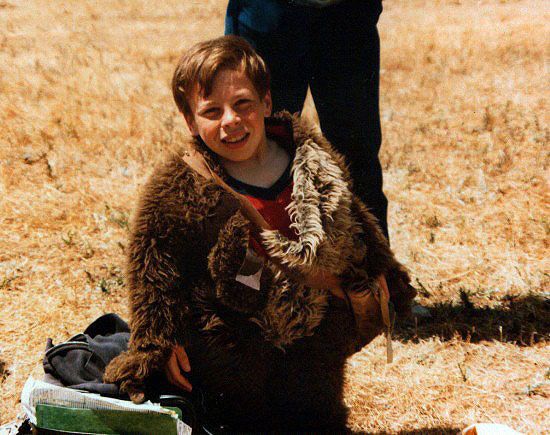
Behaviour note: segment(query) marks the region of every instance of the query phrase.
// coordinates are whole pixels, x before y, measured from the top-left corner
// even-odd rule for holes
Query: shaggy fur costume
[[[150,179],[142,194],[133,224],[128,261],[132,335],[129,350],[114,360],[107,368],[105,381],[121,383],[121,389],[130,393],[147,390],[148,384],[155,374],[161,373],[175,343],[185,346],[191,362],[193,387],[204,392],[208,417],[222,420],[238,430],[285,429],[340,429],[345,426],[347,411],[342,399],[343,368],[347,358],[379,333],[380,320],[376,318],[370,330],[356,327],[353,316],[344,302],[329,295],[328,291],[307,288],[281,274],[270,260],[266,260],[261,278],[261,290],[255,290],[235,280],[249,244],[250,225],[241,213],[238,201],[214,182],[204,179],[185,164],[180,153],[175,153]],[[283,112],[269,122],[286,124],[293,131],[294,145],[287,150],[294,158],[292,167],[293,189],[289,213],[299,239],[290,240],[277,231],[263,231],[261,237],[268,254],[299,274],[324,270],[339,276],[347,291],[362,291],[375,285],[375,277],[385,273],[398,313],[410,301],[409,276],[396,260],[371,214],[351,192],[351,181],[344,161],[316,129],[306,126],[297,118]],[[205,156],[210,166],[223,178],[227,175],[202,142],[195,140],[191,145]]]

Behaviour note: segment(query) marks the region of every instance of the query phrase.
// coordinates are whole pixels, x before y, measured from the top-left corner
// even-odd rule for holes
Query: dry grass
[[[346,399],[353,409],[351,425],[357,431],[451,433],[473,422],[493,420],[533,434],[550,430],[549,272],[548,69],[550,8],[544,0],[395,0],[387,2],[380,23],[382,46],[381,106],[384,135],[382,158],[390,207],[391,238],[398,257],[411,268],[425,304],[433,307],[433,320],[401,326],[397,333],[395,364],[385,366],[382,340],[377,340],[350,361]],[[37,373],[47,336],[58,342],[81,330],[101,313],[112,311],[127,315],[122,271],[128,219],[139,187],[161,152],[177,144],[186,133],[170,96],[168,83],[180,50],[199,40],[221,34],[225,0],[189,1],[7,1],[0,1],[0,311],[0,424],[15,417],[22,385],[31,371]]]

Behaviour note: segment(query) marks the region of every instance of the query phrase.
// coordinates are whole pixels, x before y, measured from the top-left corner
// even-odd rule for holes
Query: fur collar
[[[342,255],[342,252],[350,252],[353,247],[353,237],[360,229],[355,219],[351,219],[352,194],[350,190],[351,180],[348,169],[342,156],[338,154],[315,126],[309,124],[297,115],[292,115],[287,112],[280,112],[267,121],[268,125],[281,125],[291,129],[294,141],[293,148],[288,150],[294,158],[291,170],[294,185],[290,203],[288,207],[293,229],[298,233],[298,240],[291,240],[275,230],[262,231],[262,239],[269,254],[291,267],[296,268],[305,273],[323,269],[337,274],[342,273],[349,263],[349,259]],[[203,155],[212,169],[223,179],[227,181],[227,174],[216,157],[199,138],[194,138],[191,146]]]

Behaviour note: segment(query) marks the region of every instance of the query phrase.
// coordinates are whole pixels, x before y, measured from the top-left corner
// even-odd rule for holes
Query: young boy
[[[142,195],[132,228],[128,262],[132,334],[129,349],[107,367],[105,381],[119,383],[135,402],[143,400],[155,376],[163,372],[171,383],[199,395],[206,419],[234,430],[344,430],[348,411],[342,401],[343,368],[347,358],[380,332],[380,314],[367,312],[378,284],[384,289],[387,279],[397,311],[411,300],[408,275],[394,257],[376,223],[363,204],[350,191],[351,181],[344,161],[316,130],[303,125],[300,119],[284,113],[271,117],[269,75],[264,63],[245,40],[237,37],[228,36],[194,45],[180,60],[172,81],[173,96],[194,138],[187,149],[177,153],[153,174]],[[255,222],[251,208],[260,213]]]

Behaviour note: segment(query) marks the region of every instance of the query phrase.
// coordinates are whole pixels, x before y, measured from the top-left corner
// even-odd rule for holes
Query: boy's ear
[[[197,136],[199,135],[198,130],[196,123],[192,114],[183,113],[183,115],[187,125],[190,132],[193,136]]]
[[[272,115],[272,100],[270,91],[269,89],[266,93],[266,94],[263,99],[263,101],[266,111],[266,115],[264,116],[268,117]]]

